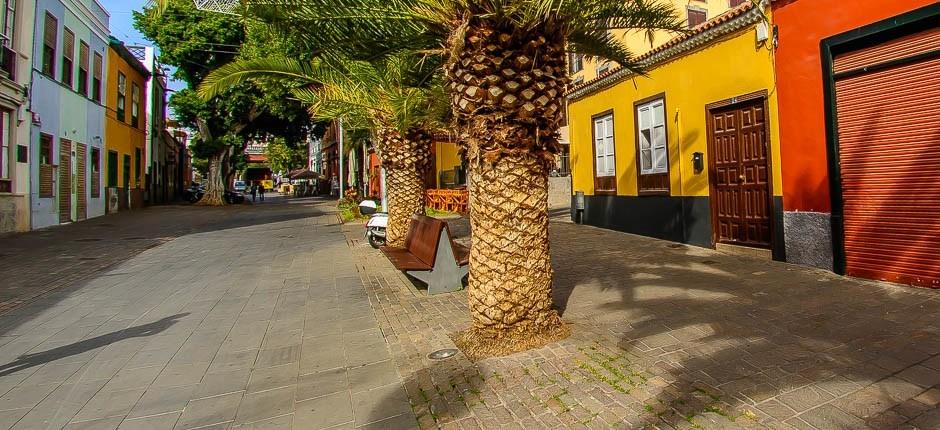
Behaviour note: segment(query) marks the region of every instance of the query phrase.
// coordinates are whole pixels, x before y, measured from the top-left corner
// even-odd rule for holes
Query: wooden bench
[[[429,295],[457,291],[463,287],[462,280],[468,273],[469,249],[453,241],[446,222],[427,216],[415,215],[411,220],[404,248],[383,246],[381,250],[396,268],[428,285]]]

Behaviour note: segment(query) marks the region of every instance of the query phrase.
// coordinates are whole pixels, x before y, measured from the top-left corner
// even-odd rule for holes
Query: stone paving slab
[[[940,292],[839,277],[819,270],[745,257],[574,224],[555,219],[551,225],[555,302],[573,329],[571,338],[533,351],[472,363],[461,354],[446,361],[431,361],[425,356],[434,350],[454,347],[449,335],[469,326],[466,291],[433,296],[395,270],[382,255],[360,240],[358,227],[345,227],[379,321],[421,429],[568,428],[635,428],[908,429],[940,429],[940,318]],[[452,230],[466,243],[469,229],[465,219],[450,219]]]
[[[409,428],[417,425],[396,367],[390,362],[390,354],[331,203],[314,200],[275,201],[262,205],[220,209],[181,208],[141,212],[154,226],[141,225],[133,217],[106,217],[115,229],[142,237],[160,236],[171,230],[178,235],[147,249],[115,248],[119,261],[106,267],[67,266],[85,273],[82,277],[48,288],[31,286],[47,280],[42,275],[30,276],[8,292],[21,288],[43,292],[0,315],[0,429],[297,429],[382,427]],[[81,223],[29,235],[0,238],[0,246],[30,243],[31,268],[41,274],[56,272],[48,263],[61,253],[72,255],[97,251],[68,238],[87,235]],[[194,231],[174,227],[195,224]]]

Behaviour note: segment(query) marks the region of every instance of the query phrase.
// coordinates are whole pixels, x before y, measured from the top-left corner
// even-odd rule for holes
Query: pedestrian
[[[334,196],[339,197],[339,184],[338,179],[336,175],[333,175],[331,179],[331,195]]]
[[[257,193],[258,191],[258,184],[256,183],[252,183],[250,193],[252,198],[252,202],[255,202]]]
[[[263,202],[265,198],[265,187],[263,183],[261,183],[260,185],[259,183],[258,192],[260,197],[260,201],[262,201]]]

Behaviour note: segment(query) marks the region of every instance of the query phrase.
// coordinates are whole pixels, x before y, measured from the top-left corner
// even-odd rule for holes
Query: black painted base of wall
[[[571,216],[573,222],[666,240],[710,248],[714,247],[712,229],[710,199],[707,197],[637,196],[585,196],[585,210],[579,216],[573,196]],[[773,259],[780,261],[786,261],[783,234],[783,224],[782,197],[774,197],[772,202],[774,229]]]

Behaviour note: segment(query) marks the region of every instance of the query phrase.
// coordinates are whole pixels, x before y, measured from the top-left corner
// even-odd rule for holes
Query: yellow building
[[[459,154],[457,143],[452,137],[442,134],[436,134],[434,139],[432,151],[434,155],[435,169],[435,178],[431,183],[435,184],[436,188],[443,189],[454,188],[466,185],[466,170]]]
[[[731,9],[751,2],[751,0],[660,0],[674,5],[677,13],[686,23],[690,28],[694,28],[713,18],[718,16]],[[615,30],[611,32],[621,40],[630,51],[638,55],[661,46],[671,40],[676,35],[663,31],[657,31],[649,38],[645,32],[637,31]],[[580,54],[572,53],[569,57],[569,68],[574,84],[591,80],[604,73],[616,68],[617,64],[602,60],[583,58]]]
[[[130,53],[123,43],[111,37],[107,58],[106,109],[105,142],[106,156],[105,160],[106,186],[108,190],[108,210],[112,212],[116,210],[143,207],[143,191],[146,187],[143,169],[147,162],[145,153],[146,143],[146,84],[150,77],[150,73],[142,63]]]
[[[687,35],[679,36],[640,57],[649,74],[641,77],[620,69],[573,87],[567,96],[574,202],[572,216],[583,223],[706,247],[730,245],[746,246],[783,259],[780,158],[773,56],[773,39],[769,32],[770,11],[748,3],[706,22]],[[580,200],[579,193],[584,193],[583,210]]]

